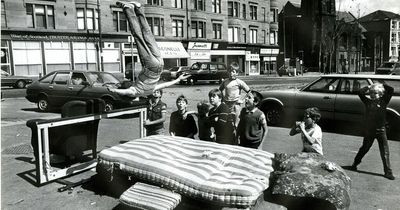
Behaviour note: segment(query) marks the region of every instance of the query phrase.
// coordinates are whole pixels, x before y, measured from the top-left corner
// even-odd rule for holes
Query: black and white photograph
[[[356,210],[399,210],[400,187],[400,1],[393,0],[132,0],[0,0],[1,39],[0,186],[0,209],[11,210],[31,209],[56,210]]]

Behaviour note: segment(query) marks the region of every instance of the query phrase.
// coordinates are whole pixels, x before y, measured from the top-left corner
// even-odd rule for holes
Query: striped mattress
[[[236,146],[203,141],[180,137],[165,136],[157,135],[134,140],[103,150],[98,157],[98,166],[108,169],[117,167],[121,170],[135,177],[156,185],[161,186],[187,196],[220,205],[227,206],[251,206],[269,185],[269,178],[270,174],[273,170],[272,165],[273,154],[264,151]]]

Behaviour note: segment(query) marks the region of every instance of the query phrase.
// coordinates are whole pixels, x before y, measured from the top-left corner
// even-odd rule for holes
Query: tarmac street
[[[107,195],[99,194],[93,187],[93,183],[88,183],[63,192],[57,192],[57,189],[64,185],[54,182],[40,186],[35,185],[33,178],[35,166],[33,162],[33,155],[30,146],[31,131],[25,124],[27,120],[37,118],[57,118],[60,113],[41,113],[37,111],[35,104],[29,102],[23,98],[7,98],[1,104],[1,153],[1,209],[115,209],[118,205],[118,199]],[[376,142],[358,167],[359,172],[346,171],[352,180],[351,193],[352,202],[349,209],[398,209],[398,201],[400,197],[400,142],[389,141],[391,163],[396,180],[392,181],[383,177],[383,169],[378,147]],[[342,166],[350,165],[362,142],[362,137],[323,132],[323,147],[325,155],[328,159]],[[104,120],[100,124],[98,136],[98,150],[114,145],[127,140],[137,138],[138,124],[137,120],[118,118]],[[167,105],[167,121],[165,125],[167,131],[169,126],[169,115],[176,110],[175,100],[182,93],[188,98],[190,110],[196,110],[196,103],[207,98],[208,91],[212,88],[217,88],[217,85],[200,85],[196,86],[175,86],[165,89],[162,99]],[[295,153],[301,151],[302,145],[299,136],[288,136],[289,128],[269,127],[268,139],[263,145],[263,149],[272,153],[276,152]],[[70,181],[77,181],[94,175],[96,171],[89,171],[66,179]],[[267,209],[267,206],[260,206],[256,209]]]

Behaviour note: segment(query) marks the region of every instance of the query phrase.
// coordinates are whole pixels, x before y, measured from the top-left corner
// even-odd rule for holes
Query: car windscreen
[[[112,74],[96,72],[88,72],[87,74],[91,81],[95,84],[115,84],[119,83],[119,80],[115,78]]]
[[[173,67],[169,70],[172,71],[176,71],[180,68],[178,67]]]

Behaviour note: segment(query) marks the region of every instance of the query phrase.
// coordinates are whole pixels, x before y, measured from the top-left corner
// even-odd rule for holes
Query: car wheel
[[[104,110],[105,112],[109,112],[113,110],[114,110],[114,105],[112,100],[110,99],[104,99],[105,104],[104,106]]]
[[[41,111],[45,111],[49,110],[49,106],[50,108],[49,103],[47,97],[43,96],[41,96],[38,101],[37,104],[38,109]]]
[[[282,121],[282,116],[283,112],[281,108],[278,106],[274,105],[272,106],[267,106],[263,109],[266,119],[268,125],[272,125],[274,126],[280,124]]]
[[[22,80],[20,80],[16,82],[15,85],[16,88],[20,88],[21,89],[26,87],[26,82]]]
[[[193,85],[195,84],[196,80],[192,78],[189,78],[188,80],[188,84]]]

